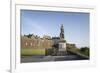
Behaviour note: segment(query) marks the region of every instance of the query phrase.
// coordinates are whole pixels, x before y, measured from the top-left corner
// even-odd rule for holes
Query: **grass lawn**
[[[45,49],[41,49],[35,48],[36,49],[32,48],[24,48],[22,49],[21,50],[21,56],[26,56],[39,55],[45,55]]]

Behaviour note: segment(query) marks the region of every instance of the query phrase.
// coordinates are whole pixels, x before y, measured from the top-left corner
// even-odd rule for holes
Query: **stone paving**
[[[67,55],[65,56],[34,56],[22,57],[21,59],[21,63],[35,62],[43,62],[56,61],[66,61],[79,60],[88,60],[86,59],[76,55]]]

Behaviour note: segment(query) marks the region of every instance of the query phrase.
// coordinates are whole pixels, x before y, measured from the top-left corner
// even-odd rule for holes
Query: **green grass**
[[[85,51],[85,52],[80,51],[80,49],[76,48],[72,48],[74,49],[68,49],[71,51],[75,53],[77,53],[81,54],[85,56],[88,56],[89,58],[89,51]]]
[[[45,55],[45,49],[41,49],[35,48],[36,49],[32,48],[23,48],[25,49],[21,49],[21,56],[26,56],[39,55]]]

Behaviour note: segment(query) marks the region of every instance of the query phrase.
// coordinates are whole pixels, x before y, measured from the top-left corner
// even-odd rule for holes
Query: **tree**
[[[83,47],[80,49],[81,53],[82,53],[88,56],[89,56],[89,48],[87,47]]]
[[[89,48],[87,47],[82,47],[80,50],[84,52],[87,51],[89,51]]]
[[[45,55],[47,56],[48,55],[52,55],[53,54],[53,50],[51,48],[49,49],[44,50],[46,51]]]
[[[55,56],[57,55],[58,49],[54,47],[52,49],[53,52],[52,55]]]

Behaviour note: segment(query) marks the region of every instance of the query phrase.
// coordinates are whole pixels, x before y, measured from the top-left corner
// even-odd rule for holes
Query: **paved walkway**
[[[75,55],[67,55],[65,56],[34,56],[22,57],[21,59],[21,63],[35,62],[42,62],[55,61],[63,61],[76,60],[87,60],[79,56]]]

